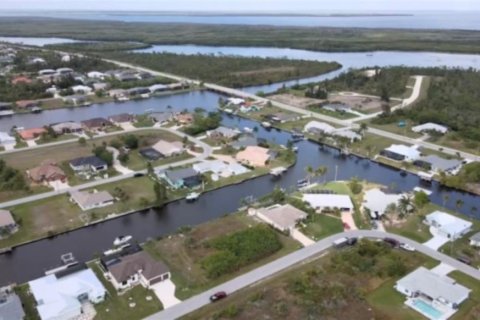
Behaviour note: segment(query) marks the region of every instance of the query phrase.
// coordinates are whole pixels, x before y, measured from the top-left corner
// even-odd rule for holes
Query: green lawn
[[[156,312],[160,311],[164,308],[153,291],[145,288],[140,284],[121,295],[118,295],[112,284],[105,279],[97,263],[90,263],[89,265],[107,290],[107,296],[104,302],[95,305],[95,309],[97,313],[95,320],[106,320],[129,319],[142,319]],[[135,303],[135,307],[130,307],[130,303]],[[151,297],[150,302],[145,298]]]
[[[455,320],[475,320],[479,319],[480,313],[480,281],[469,276],[456,270],[447,275],[454,279],[460,284],[472,290],[470,293],[469,297],[465,302],[461,304],[460,308],[456,314],[450,319]]]
[[[22,303],[23,308],[25,313],[25,320],[40,320],[40,317],[36,309],[36,303],[35,299],[33,295],[29,294],[29,288],[28,284],[24,284],[19,286],[15,287],[15,292],[19,297]]]
[[[341,219],[333,217],[323,214],[315,214],[308,217],[305,223],[305,227],[301,226],[301,231],[306,235],[316,241],[336,233],[343,232],[343,225]]]
[[[142,170],[147,168],[148,161],[136,150],[134,150],[129,153],[129,159],[126,165],[129,169],[136,171]],[[152,166],[155,167],[172,163],[193,158],[193,156],[186,152],[181,153],[180,155],[156,160],[151,162]]]
[[[315,107],[311,106],[313,107],[308,107],[308,110],[310,110],[313,112],[322,114],[336,118],[344,120],[357,118],[359,116],[357,115],[352,113],[346,112],[339,112],[335,111],[327,110],[321,107]]]
[[[412,131],[411,128],[417,124],[410,120],[406,119],[405,120],[405,127],[399,127],[397,123],[394,123],[382,125],[374,124],[370,121],[368,122],[368,126],[391,132],[400,135],[416,139],[417,138],[419,138],[423,135]]]
[[[36,140],[37,145],[41,145],[44,144],[57,142],[62,141],[78,139],[78,136],[71,134],[62,134],[64,135],[60,135],[53,139],[44,140],[40,139]]]

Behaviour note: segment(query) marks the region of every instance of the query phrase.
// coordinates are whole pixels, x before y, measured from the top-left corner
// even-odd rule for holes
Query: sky
[[[0,0],[0,10],[78,10],[93,11],[98,10],[121,11],[184,11],[195,12],[204,11],[239,12],[275,12],[308,13],[357,12],[403,12],[426,11],[448,11],[452,10],[467,11],[480,11],[480,0],[338,0],[334,1],[328,0],[177,0],[173,1],[169,0]]]

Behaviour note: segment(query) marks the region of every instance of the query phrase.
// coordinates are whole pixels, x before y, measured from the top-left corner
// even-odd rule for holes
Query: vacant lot
[[[235,272],[221,276],[212,280],[208,278],[206,273],[200,264],[201,260],[215,252],[207,243],[222,236],[232,234],[239,231],[245,230],[252,226],[256,225],[260,223],[244,214],[232,214],[197,226],[191,230],[186,230],[182,233],[170,236],[161,240],[148,243],[146,247],[154,256],[162,260],[169,266],[173,276],[173,280],[177,286],[176,296],[180,298],[186,298],[191,296],[208,288],[216,285],[277,258],[300,247],[300,244],[285,235],[278,234],[283,246],[278,252],[255,263],[244,267]]]
[[[359,111],[367,113],[372,113],[377,112],[382,110],[381,107],[383,103],[380,98],[376,97],[372,97],[360,95],[353,93],[344,93],[342,94],[329,94],[329,98],[328,100],[332,102],[336,102],[347,105]]]
[[[269,96],[269,98],[275,101],[293,106],[300,108],[306,109],[309,105],[318,104],[324,102],[325,100],[316,99],[285,93],[287,94],[280,94]]]

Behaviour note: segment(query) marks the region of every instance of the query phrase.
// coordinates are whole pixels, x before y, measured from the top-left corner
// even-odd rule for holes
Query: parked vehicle
[[[349,224],[345,222],[343,222],[343,226],[344,230],[350,230],[351,228]]]
[[[412,252],[416,251],[416,249],[412,246],[408,244],[404,243],[401,243],[399,247],[404,250]]]
[[[140,172],[138,172],[134,174],[133,177],[141,177],[145,176],[145,174]]]
[[[392,246],[390,247],[399,247],[400,243],[400,242],[395,239],[391,238],[387,238],[389,237],[385,238],[384,237],[383,241],[388,244]]]
[[[352,246],[356,244],[357,240],[357,238],[353,237],[352,238],[344,237],[333,241],[333,246],[338,249],[348,246]]]
[[[468,265],[471,265],[472,262],[470,258],[463,256],[458,256],[460,257],[455,258],[459,261]]]
[[[215,302],[224,298],[227,297],[227,293],[223,291],[222,291],[214,293],[211,297],[210,295],[210,300],[211,302]]]

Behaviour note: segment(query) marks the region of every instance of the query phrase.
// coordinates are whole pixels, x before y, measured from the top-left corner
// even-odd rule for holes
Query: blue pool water
[[[443,314],[443,313],[436,309],[434,307],[427,303],[422,300],[414,300],[413,305],[423,313],[429,316],[430,319],[440,319]]]

